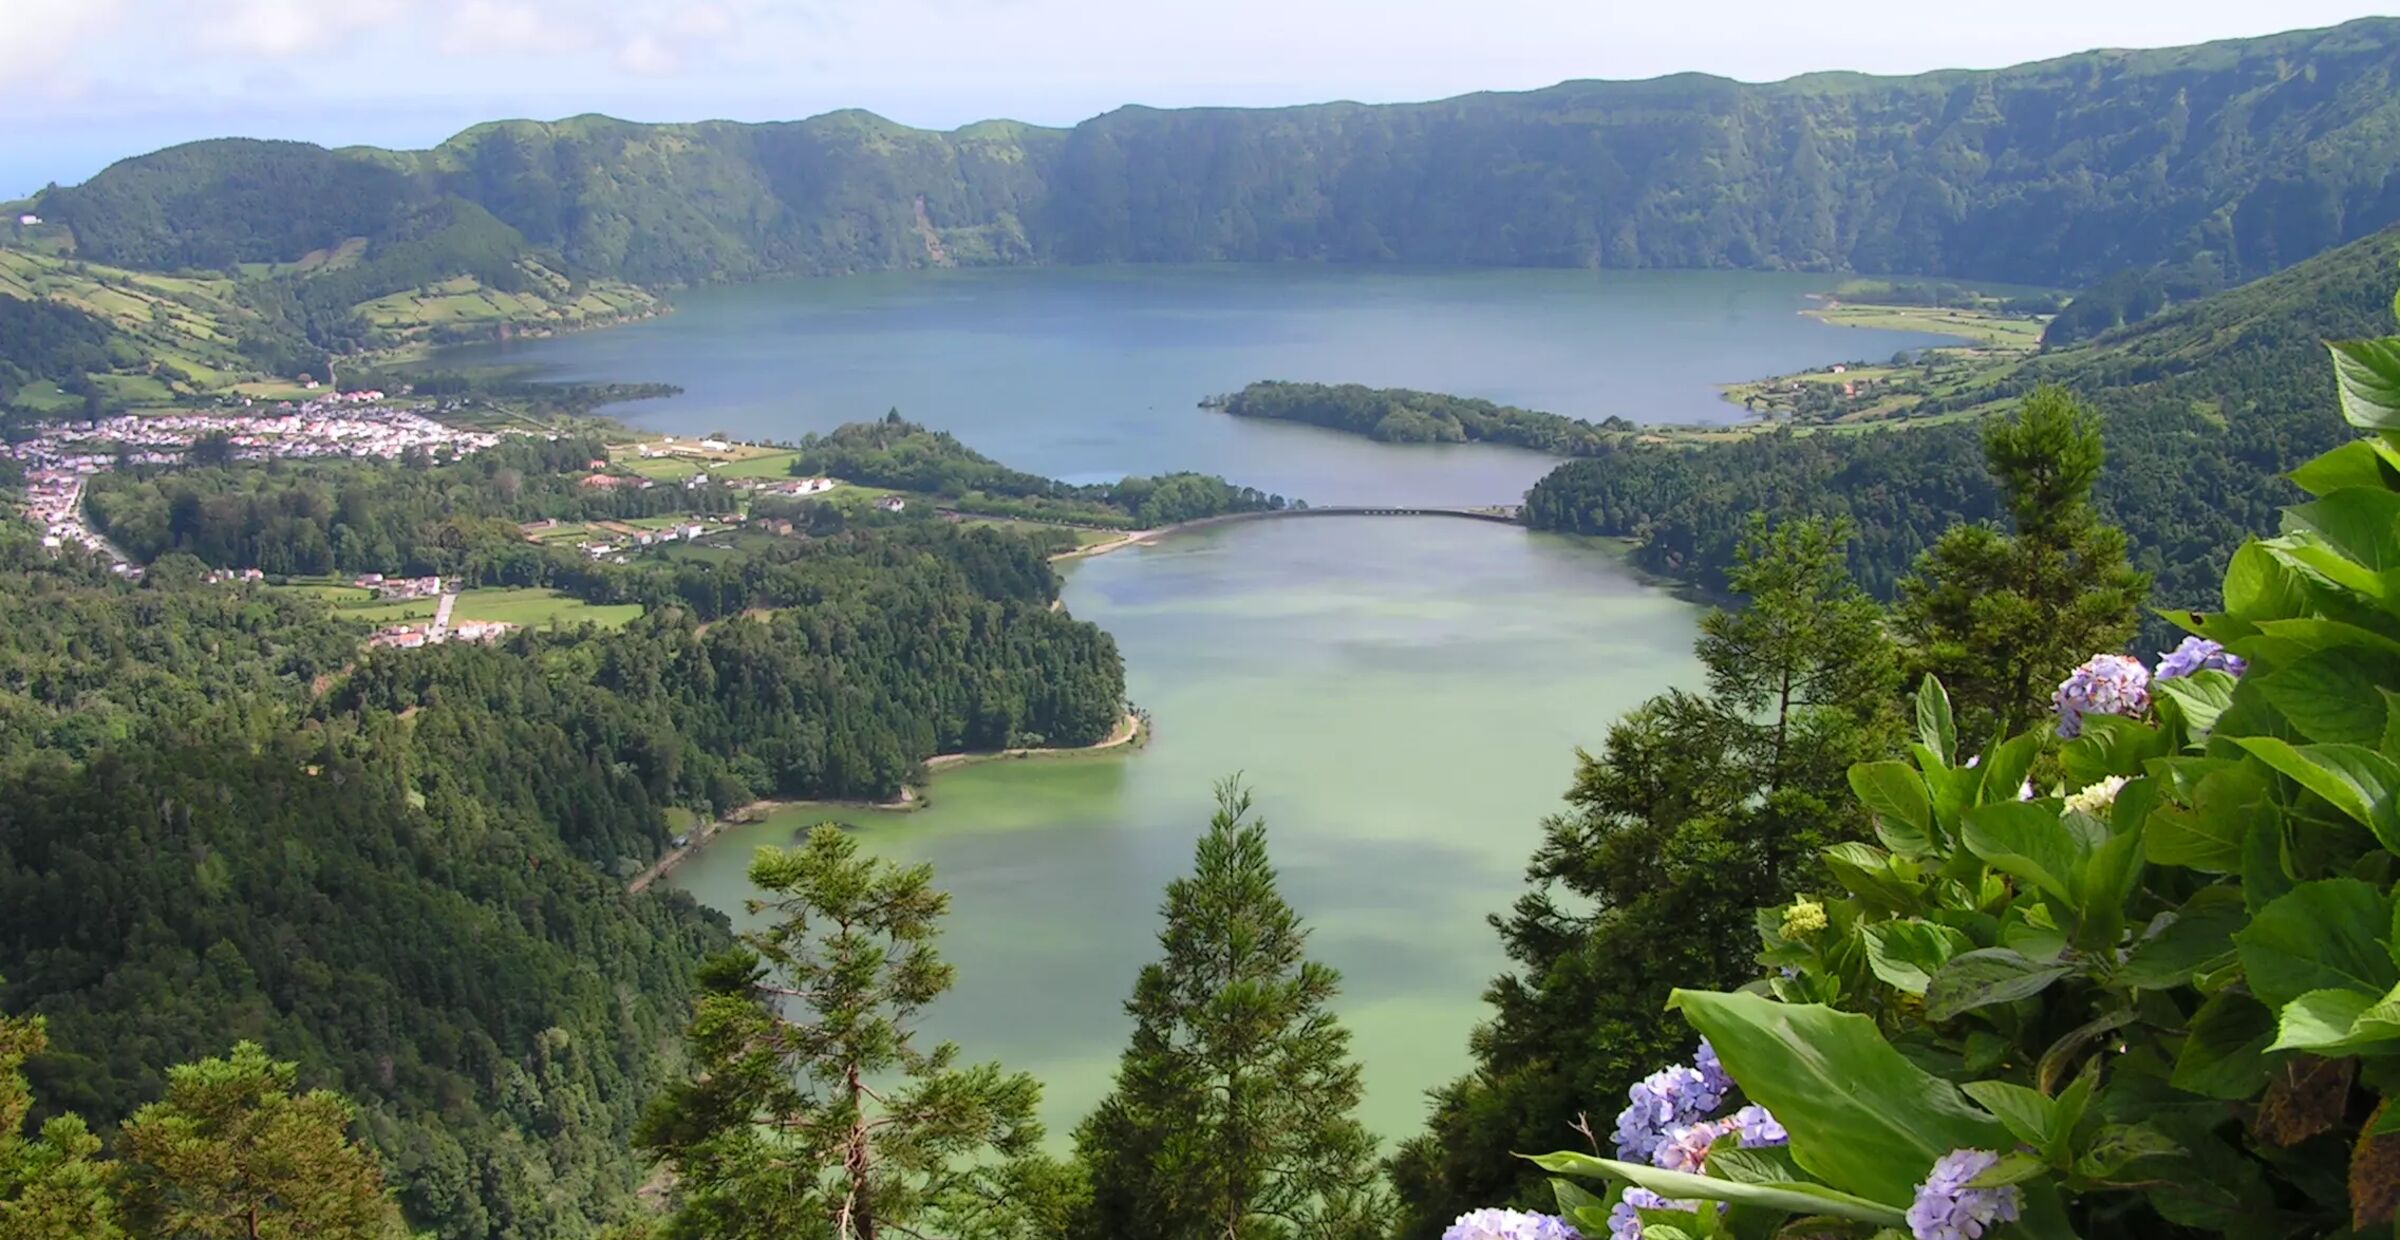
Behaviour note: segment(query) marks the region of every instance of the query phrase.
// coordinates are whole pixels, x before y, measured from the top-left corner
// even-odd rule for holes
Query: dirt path
[[[1156,539],[1180,527],[1169,526],[1159,528],[1125,533],[1101,542],[1087,545],[1060,552],[1049,557],[1052,563],[1091,557],[1107,553],[1128,546]]]

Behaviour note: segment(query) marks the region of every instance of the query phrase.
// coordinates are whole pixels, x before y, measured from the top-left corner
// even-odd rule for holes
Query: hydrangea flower
[[[1697,1175],[1704,1173],[1708,1152],[1717,1140],[1736,1127],[1731,1120],[1706,1120],[1673,1128],[1663,1136],[1652,1155],[1652,1164],[1663,1169]]]
[[[1826,929],[1829,923],[1823,904],[1801,898],[1786,908],[1781,919],[1780,935],[1787,940],[1804,938]]]
[[[1545,1214],[1501,1209],[1482,1209],[1462,1215],[1443,1233],[1443,1240],[1581,1240],[1580,1233],[1561,1218]],[[1633,1235],[1639,1236],[1638,1226]]]
[[[1723,1103],[1725,1089],[1721,1067],[1713,1079],[1700,1068],[1678,1065],[1659,1070],[1628,1089],[1629,1103],[1618,1115],[1615,1136],[1620,1159],[1648,1163],[1667,1132],[1706,1117]]]
[[[1989,1151],[1959,1148],[1935,1161],[1925,1181],[1917,1188],[1915,1198],[1906,1215],[1914,1240],[1977,1240],[1996,1224],[2018,1219],[2020,1192],[2016,1187],[1970,1188],[1970,1182],[1999,1163],[2000,1155]]]
[[[1667,1210],[1685,1208],[1686,1204],[1667,1200],[1645,1189],[1628,1186],[1611,1210],[1609,1220],[1611,1240],[1640,1240],[1643,1225],[1636,1210],[1644,1209]]]
[[[2069,795],[2064,800],[2066,809],[2097,817],[2103,817],[2112,805],[2118,793],[2128,782],[2127,777],[2110,775]]]
[[[1740,1148],[1751,1149],[1786,1145],[1789,1141],[1788,1133],[1766,1108],[1752,1103],[1743,1107],[1726,1121],[1740,1134]]]
[[[2153,680],[2164,680],[2187,676],[2201,670],[2220,670],[2238,678],[2246,671],[2246,661],[2225,651],[2220,643],[2196,636],[2186,636],[2175,650],[2161,654]]]
[[[2150,672],[2137,660],[2124,655],[2100,654],[2089,659],[2060,684],[2053,697],[2058,736],[2071,739],[2080,735],[2083,717],[2092,713],[2138,717],[2148,712]]]
[[[1703,1108],[1703,1113],[1715,1111],[1735,1087],[1731,1077],[1725,1071],[1715,1050],[1706,1038],[1701,1038],[1695,1056],[1695,1067],[1704,1079],[1706,1091],[1714,1096]]]

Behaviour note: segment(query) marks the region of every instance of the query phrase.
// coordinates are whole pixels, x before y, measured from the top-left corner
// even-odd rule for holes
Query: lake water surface
[[[912,813],[798,811],[724,836],[669,877],[707,903],[739,913],[749,853],[829,816],[865,828],[872,848],[889,857],[930,863],[955,901],[942,949],[959,968],[959,987],[935,1008],[928,1028],[1045,1080],[1045,1116],[1060,1135],[1104,1092],[1130,1026],[1120,1011],[1141,965],[1154,958],[1162,887],[1189,868],[1216,781],[1239,774],[1254,790],[1286,896],[1313,927],[1312,953],[1345,974],[1340,1006],[1366,1067],[1369,1126],[1395,1140],[1420,1124],[1422,1091],[1460,1072],[1482,989],[1504,962],[1485,915],[1504,909],[1522,888],[1522,868],[1572,776],[1576,746],[1597,746],[1616,715],[1666,686],[1697,683],[1694,608],[1630,578],[1612,557],[1576,540],[1442,518],[1352,518],[1232,524],[1068,565],[1068,607],[1114,634],[1126,658],[1130,695],[1156,719],[1151,745],[1123,755],[988,763],[938,775],[929,807]]]
[[[1018,468],[1081,483],[1188,468],[1320,504],[1406,502],[1452,505],[1513,503],[1552,463],[1536,453],[1480,446],[1389,446],[1300,426],[1242,420],[1198,410],[1198,401],[1263,379],[1350,382],[1447,392],[1595,419],[1615,414],[1644,423],[1728,422],[1742,416],[1716,385],[1942,342],[1942,337],[1833,327],[1798,313],[1831,277],[1747,272],[1429,271],[1358,267],[1225,265],[951,271],[776,282],[687,292],[665,318],[605,331],[449,352],[457,363],[521,362],[548,378],[670,382],[687,389],[679,398],[611,407],[611,414],[656,430],[786,440],[898,409]]]
[[[1391,1141],[1421,1125],[1423,1091],[1463,1071],[1484,985],[1506,964],[1485,918],[1508,907],[1581,747],[1598,748],[1614,718],[1649,695],[1701,680],[1690,651],[1698,610],[1634,578],[1604,546],[1487,523],[1429,518],[1344,518],[1230,524],[1063,566],[1067,607],[1116,635],[1133,699],[1156,717],[1155,741],[1138,753],[979,765],[938,776],[929,808],[910,815],[796,810],[723,837],[669,880],[740,918],[749,854],[829,815],[857,827],[880,854],[931,864],[956,901],[943,943],[960,983],[931,1013],[931,1032],[1040,1076],[1055,1140],[1105,1091],[1129,1026],[1120,1009],[1140,966],[1153,957],[1162,886],[1188,868],[1218,780],[1239,774],[1254,788],[1287,896],[1313,928],[1312,953],[1345,974],[1340,1010],[1366,1068],[1368,1125]],[[1797,314],[1823,278],[1730,273],[1426,272],[1308,267],[950,272],[760,285],[687,294],[672,317],[621,329],[454,353],[453,361],[522,363],[552,377],[677,382],[686,396],[611,411],[660,431],[787,439],[897,407],[1014,466],[1078,480],[1194,468],[1320,503],[1511,503],[1553,463],[1539,454],[1478,446],[1408,447],[1201,412],[1196,401],[1263,377],[1358,382],[1457,392],[1583,416],[1678,422],[1728,419],[1717,383],[1935,343],[1935,338],[1830,327]]]

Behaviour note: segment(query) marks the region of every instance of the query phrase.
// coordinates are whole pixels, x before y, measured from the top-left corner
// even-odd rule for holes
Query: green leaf
[[[2300,466],[2288,475],[2292,482],[2313,496],[2322,496],[2347,487],[2383,487],[2387,489],[2400,489],[2400,474],[2379,442],[2361,439],[2342,445]]]
[[[1870,968],[1883,983],[1913,995],[1923,996],[1934,974],[1955,955],[1972,950],[1974,944],[1965,934],[1953,928],[1917,920],[1895,920],[1868,925],[1861,930]]]
[[[2217,720],[2231,702],[2235,686],[2234,678],[2221,671],[2209,669],[2186,676],[2153,681],[2150,688],[2154,699],[2180,719],[2187,734],[2194,739],[2203,738],[2214,728]]]
[[[2339,878],[2300,884],[2258,911],[2251,924],[2234,936],[2249,987],[2261,1000],[2278,1009],[2312,990],[2343,989],[2380,995],[2400,981],[2400,971],[2385,944],[2394,917],[2391,903],[2377,888],[2357,879]]]
[[[2145,856],[2152,864],[2181,866],[2210,873],[2242,873],[2245,860],[2244,847],[2253,824],[2273,818],[2271,775],[2260,765],[2243,760],[2206,770],[2192,786],[2187,805],[2163,804],[2153,811],[2144,831]]]
[[[1890,856],[1866,844],[1851,841],[1829,847],[1821,854],[1827,869],[1854,897],[1873,906],[1896,912],[1915,908],[1921,891],[1921,885],[1906,880],[1892,873]]]
[[[1973,1081],[1961,1086],[1962,1090],[2000,1121],[2019,1142],[2038,1149],[2048,1148],[2055,1133],[2058,1103],[2036,1090],[2003,1081]]]
[[[2324,989],[2307,992],[2284,1006],[2278,1015],[2278,1036],[2268,1051],[2301,1050],[2337,1058],[2383,1042],[2400,1039],[2400,1029],[2358,1029],[2361,1017],[2379,1001],[2377,995],[2344,989]]]
[[[1971,1104],[1956,1086],[1924,1072],[1885,1042],[1870,1018],[1815,1005],[1785,1005],[1756,995],[1676,990],[1670,1000],[1710,1042],[1746,1095],[1775,1114],[1790,1134],[1793,1157],[1817,1180],[1875,1201],[1905,1205],[1926,1168],[1938,1157],[1958,1148],[2000,1148],[2007,1130]]]
[[[2219,883],[2198,891],[2174,913],[2162,915],[2149,934],[2111,975],[2110,980],[2118,986],[2146,989],[2167,989],[2187,983],[2193,975],[2233,955],[2232,935],[2248,923],[2249,916],[2239,889]]]
[[[2314,532],[2329,546],[2368,570],[2378,575],[2400,567],[2400,494],[2380,489],[2348,488],[2287,510],[2291,518]]]
[[[2123,934],[2125,909],[2138,885],[2142,870],[2140,829],[2145,816],[2139,806],[2127,804],[2125,808],[2133,829],[2108,837],[2091,853],[2075,880],[2076,901],[2080,922],[2073,935],[2076,945],[2092,953],[2114,950]],[[2118,795],[2121,803],[2149,795],[2147,780],[2130,785]]]
[[[2373,750],[2356,745],[2321,744],[2296,747],[2274,737],[2242,737],[2235,742],[2279,772],[2327,801],[2347,816],[2370,829],[2387,850],[2400,851],[2400,812],[2394,808],[2394,794],[2400,790],[2400,764]]]
[[[2226,612],[2254,624],[2267,620],[2305,616],[2314,610],[2305,577],[2258,542],[2246,542],[2234,552],[2226,574],[2223,589]]]
[[[1977,806],[1966,814],[1963,831],[1965,847],[1992,867],[2031,883],[2069,909],[2077,907],[2075,881],[2088,855],[2089,843],[2064,826],[2055,802],[2019,802],[2014,800]]]
[[[2019,734],[1989,748],[1977,768],[1982,777],[1983,799],[1989,801],[2014,801],[2040,751],[2042,736],[2034,731]]]
[[[1604,1199],[1589,1192],[1569,1180],[1553,1178],[1549,1183],[1560,1214],[1571,1218],[1586,1210],[1598,1209],[1605,1214],[1608,1205]]]
[[[2041,1176],[2049,1169],[2040,1159],[2023,1153],[2012,1152],[2004,1157],[1996,1164],[1971,1180],[1968,1186],[1976,1188],[1998,1188],[2022,1183]]]
[[[1915,699],[1915,719],[1918,737],[1922,744],[1947,760],[1954,760],[1958,750],[1956,729],[1949,698],[1938,678],[1928,674],[1922,683]]]
[[[1989,948],[1966,953],[1950,961],[1935,975],[1925,993],[1925,1012],[1928,1020],[1946,1021],[1971,1010],[2031,997],[2072,971],[2068,965],[2039,963],[2007,948]]]
[[[2140,720],[2111,715],[2092,715],[2084,718],[2082,734],[2060,751],[2060,761],[2072,787],[2085,787],[2111,775],[2129,777],[2139,774],[2146,761],[2175,753],[2175,737],[2167,731]]]
[[[2333,357],[2343,416],[2354,427],[2383,430],[2400,429],[2400,339],[2330,342],[2327,346]]]
[[[1707,1170],[1711,1175],[1741,1183],[1786,1183],[1802,1181],[1806,1178],[1787,1147],[1739,1148],[1738,1136],[1720,1141],[1721,1148],[1712,1148],[1707,1157]]]
[[[2264,1053],[2276,1035],[2276,1015],[2247,994],[2230,988],[2209,998],[2195,1014],[2169,1080],[2173,1087],[2188,1093],[2230,1101],[2249,1098],[2265,1085],[2268,1076]]]
[[[2318,651],[2256,678],[2260,692],[2308,741],[2370,745],[2380,742],[2388,717],[2378,686],[2400,683],[2400,672],[2392,659],[2357,650],[2336,648]],[[2171,680],[2160,684],[2170,686],[2178,682]]]
[[[1751,1184],[1660,1169],[1639,1164],[1564,1152],[1527,1158],[1545,1170],[1565,1174],[1622,1180],[1672,1200],[1714,1200],[1796,1214],[1826,1214],[1886,1226],[1905,1226],[1903,1210],[1821,1185],[1805,1183]]]
[[[1932,807],[1923,778],[1912,765],[1897,760],[1855,764],[1848,771],[1848,781],[1858,799],[1874,814],[1878,835],[1895,852],[1911,856],[1927,856],[1933,854]]]

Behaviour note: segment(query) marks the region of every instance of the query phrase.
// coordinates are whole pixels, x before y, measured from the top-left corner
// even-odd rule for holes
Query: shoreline
[[[734,827],[751,825],[779,811],[795,807],[816,806],[874,810],[893,813],[912,812],[930,804],[930,797],[905,783],[896,797],[881,801],[764,798],[747,804],[692,831],[688,844],[669,850],[626,882],[627,894],[640,894],[703,850],[721,834]],[[1153,729],[1146,712],[1128,709],[1110,735],[1090,745],[1075,747],[1027,747],[990,751],[956,752],[934,755],[924,761],[926,787],[937,773],[995,761],[1071,759],[1146,745]]]

